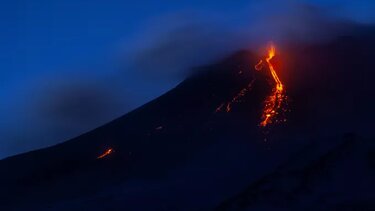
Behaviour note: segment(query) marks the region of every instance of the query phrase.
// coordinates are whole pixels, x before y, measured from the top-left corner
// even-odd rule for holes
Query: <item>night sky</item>
[[[281,33],[276,31],[286,23],[296,25],[296,31],[306,34],[303,22],[287,18],[270,27],[262,27],[270,11],[279,13],[285,18],[306,8],[308,3],[320,11],[325,17],[367,23],[375,22],[375,1],[369,0],[318,0],[290,1],[281,5],[278,1],[228,1],[191,0],[187,1],[145,1],[52,0],[14,0],[2,2],[0,9],[1,43],[0,60],[0,158],[61,142],[94,128],[129,111],[166,92],[184,78],[186,71],[191,67],[208,63],[240,48],[248,48],[255,40],[282,39]],[[262,31],[262,36],[257,35]],[[201,55],[197,58],[198,51]]]

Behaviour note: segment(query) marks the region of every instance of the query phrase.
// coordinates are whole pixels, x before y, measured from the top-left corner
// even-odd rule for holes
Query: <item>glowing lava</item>
[[[285,91],[284,86],[278,76],[274,66],[270,61],[275,57],[276,51],[275,45],[271,44],[268,50],[268,53],[266,58],[259,61],[254,67],[257,71],[261,71],[267,65],[273,79],[272,86],[274,82],[271,94],[266,98],[264,107],[261,118],[260,127],[266,127],[273,123],[283,122],[287,121],[286,120],[283,115],[286,110],[286,106],[287,96],[285,95]],[[220,104],[216,109],[214,113],[220,112],[224,110],[228,113],[231,112],[233,104],[239,102],[244,95],[251,90],[255,79],[253,79],[248,85],[248,86],[244,88],[229,101],[230,102]]]
[[[268,96],[265,102],[265,107],[264,107],[260,125],[261,127],[265,127],[274,122],[278,122],[277,118],[278,114],[283,111],[282,107],[285,102],[286,98],[284,87],[281,81],[278,76],[274,67],[271,62],[271,59],[274,58],[276,51],[275,47],[271,43],[271,45],[268,51],[268,55],[266,59],[265,60],[267,64],[273,79],[275,83],[275,87],[272,89],[272,93]],[[262,69],[262,59],[256,66],[255,64],[255,69],[259,71],[260,70]]]
[[[235,103],[239,102],[242,97],[246,95],[246,93],[250,91],[252,88],[252,86],[255,81],[255,79],[253,79],[246,87],[240,90],[240,92],[235,95],[232,99],[232,100],[226,103],[222,103],[215,111],[216,112],[221,112],[223,108],[225,104],[225,110],[228,114],[232,109],[232,104]]]
[[[112,152],[113,154],[113,150],[114,149],[110,148],[108,149],[104,152],[104,153],[97,157],[97,159],[101,159],[111,154]]]
[[[263,67],[263,60],[261,60],[255,65],[255,69],[258,71],[260,71]]]

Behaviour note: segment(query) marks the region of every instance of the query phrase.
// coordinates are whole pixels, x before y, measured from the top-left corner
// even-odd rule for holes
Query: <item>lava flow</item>
[[[248,92],[252,89],[252,86],[255,81],[255,79],[253,79],[250,83],[237,94],[232,98],[232,100],[226,103],[222,103],[215,111],[216,112],[221,112],[223,108],[225,104],[225,111],[229,113],[230,112],[232,108],[232,104],[235,103],[239,102],[242,97]]]
[[[285,104],[286,97],[284,87],[276,72],[276,71],[272,63],[271,64],[271,59],[274,58],[276,51],[274,45],[271,45],[268,51],[268,55],[266,59],[265,60],[267,64],[270,71],[272,77],[275,83],[275,87],[272,89],[272,93],[268,96],[265,102],[265,107],[264,107],[260,125],[261,127],[265,127],[275,122],[280,122],[277,118],[280,113],[284,111],[283,104]],[[262,69],[262,59],[256,66],[255,64],[255,69],[259,71]],[[282,121],[286,121],[284,118]]]
[[[274,65],[270,62],[274,57],[276,53],[276,49],[274,45],[271,45],[268,51],[268,54],[266,58],[261,60],[255,65],[255,70],[259,71],[263,69],[263,67],[267,65],[272,77],[275,84],[270,95],[265,99],[265,104],[261,118],[260,127],[266,127],[273,123],[277,123],[282,121],[286,121],[282,114],[286,111],[285,107],[287,98],[285,94],[284,86],[279,78],[277,74]],[[232,104],[240,101],[240,100],[246,93],[250,91],[255,80],[254,78],[248,85],[248,86],[244,88],[236,95],[229,102],[220,104],[215,111],[216,113],[225,110],[226,112],[230,112],[232,108]]]
[[[111,148],[107,149],[104,153],[97,157],[97,159],[101,159],[109,155],[114,151],[112,150],[114,149]]]

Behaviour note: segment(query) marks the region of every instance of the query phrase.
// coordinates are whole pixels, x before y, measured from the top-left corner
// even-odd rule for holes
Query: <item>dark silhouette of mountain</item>
[[[187,166],[190,161],[215,145],[232,145],[236,148],[246,147],[250,149],[249,143],[259,145],[261,134],[258,127],[262,105],[266,95],[271,89],[266,74],[253,70],[258,58],[245,50],[217,64],[201,68],[196,75],[191,77],[166,94],[110,123],[62,144],[8,158],[0,161],[0,185],[4,191],[0,192],[1,206],[25,209],[31,206],[37,209],[63,209],[70,206],[84,208],[89,207],[94,208],[108,200],[106,207],[153,207],[164,210],[163,206],[174,206],[167,197],[171,192],[174,196],[181,191],[173,190],[168,194],[167,188],[177,188],[182,185],[170,186],[159,183],[181,169],[192,168]],[[256,79],[251,91],[247,94],[241,103],[234,104],[231,113],[215,113],[216,108],[223,102],[230,101],[235,94],[248,85],[251,79]],[[194,172],[186,173],[186,178],[179,176],[180,181],[172,181],[178,183],[191,183],[189,176],[197,176]],[[96,158],[110,147],[115,151],[102,159]],[[114,192],[120,193],[111,200],[111,196]],[[261,145],[257,147],[266,151],[266,147]],[[185,197],[182,193],[175,198]],[[82,202],[86,200],[92,201],[87,204]],[[218,156],[215,151],[211,156]],[[237,160],[241,162],[239,154]],[[205,176],[211,175],[207,171]],[[217,174],[221,173],[215,169]]]
[[[255,71],[254,66],[260,60],[259,56],[246,51],[241,51],[215,64],[197,68],[194,74],[169,92],[139,108],[97,129],[61,144],[0,160],[0,210],[214,210],[267,210],[336,209],[359,210],[374,209],[374,140],[366,138],[372,134],[375,102],[372,98],[375,89],[373,85],[374,68],[375,30],[371,27],[363,27],[353,33],[321,44],[290,44],[274,59],[291,101],[291,112],[286,123],[264,130],[259,127],[264,101],[272,89],[271,77],[268,71]],[[215,112],[222,103],[231,101],[236,94],[249,85],[250,81],[254,81],[249,91],[233,105],[230,112]],[[113,152],[100,159],[97,158],[110,148]],[[347,131],[359,132],[341,137]]]

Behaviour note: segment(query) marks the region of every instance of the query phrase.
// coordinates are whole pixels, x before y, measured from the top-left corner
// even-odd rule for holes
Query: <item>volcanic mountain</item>
[[[229,195],[222,195],[220,189],[233,189],[234,193],[239,190],[234,184],[215,187],[230,178],[233,170],[243,171],[242,181],[248,181],[246,170],[255,153],[267,153],[268,146],[263,144],[258,126],[264,99],[271,88],[266,73],[255,71],[253,67],[259,58],[244,50],[217,64],[201,68],[196,75],[189,78],[172,90],[155,100],[97,129],[61,144],[47,148],[4,159],[0,163],[1,174],[0,184],[3,190],[1,194],[2,206],[23,209],[31,207],[38,209],[64,209],[69,207],[88,208],[97,208],[100,203],[104,207],[141,207],[160,209],[172,206],[179,207],[183,201],[184,208],[195,207],[199,204],[204,207],[215,204]],[[224,102],[229,101],[253,79],[252,90],[244,96],[243,102],[233,105],[232,112],[216,112],[217,107]],[[203,197],[211,192],[217,188],[217,195],[206,201]],[[238,188],[244,185],[240,179],[232,178],[238,181]],[[107,156],[100,156],[111,148]],[[186,194],[194,196],[186,198]],[[201,159],[201,155],[207,158]]]
[[[322,105],[332,108],[340,97],[331,97],[336,88],[328,88],[337,82],[320,80],[318,88],[311,90],[318,85],[309,82],[318,78],[310,70],[323,71],[333,68],[333,75],[340,73],[339,83],[348,76],[342,73],[362,60],[360,71],[365,72],[373,67],[369,51],[375,42],[371,41],[372,45],[364,44],[362,34],[351,37],[345,37],[329,43],[319,45],[289,48],[287,58],[293,57],[296,63],[283,65],[290,71],[281,75],[291,89],[292,111],[286,123],[265,129],[259,126],[265,101],[273,90],[272,77],[268,71],[258,71],[253,67],[261,60],[260,56],[247,51],[241,51],[215,64],[197,68],[196,73],[162,96],[111,122],[81,136],[57,145],[0,160],[0,210],[211,210],[216,208],[220,210],[277,209],[304,209],[314,205],[315,209],[345,207],[346,203],[353,207],[374,208],[375,191],[374,182],[371,177],[374,173],[374,147],[372,142],[353,133],[343,135],[341,127],[331,124],[335,119],[320,110]],[[357,180],[345,189],[341,186],[349,183],[347,178]],[[292,75],[301,82],[295,83],[284,74]],[[346,177],[354,168],[359,174]],[[302,67],[307,74],[295,74]],[[344,88],[337,86],[340,90],[350,88],[350,84]],[[324,101],[316,103],[317,96]],[[245,92],[233,100],[245,88]],[[316,125],[325,126],[323,131]],[[359,56],[354,53],[364,51]],[[228,102],[233,102],[227,110]],[[346,104],[340,109],[345,111]],[[276,64],[281,58],[275,58]],[[329,129],[331,133],[323,133]],[[349,93],[343,96],[353,96]]]

